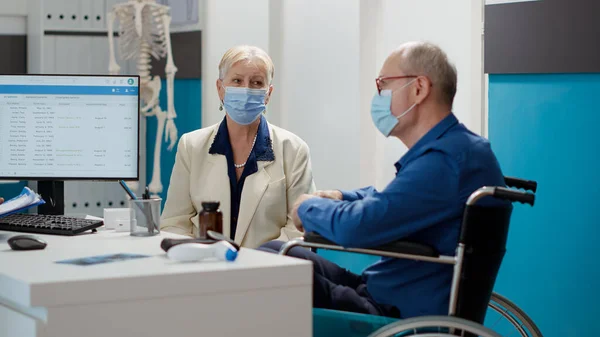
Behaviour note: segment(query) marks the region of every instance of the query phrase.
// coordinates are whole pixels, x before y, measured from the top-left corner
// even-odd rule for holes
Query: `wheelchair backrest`
[[[456,312],[456,316],[483,324],[490,299],[501,263],[505,254],[510,220],[513,207],[511,203],[505,206],[487,207],[474,205],[465,207],[459,242],[465,245],[462,270],[459,283]]]

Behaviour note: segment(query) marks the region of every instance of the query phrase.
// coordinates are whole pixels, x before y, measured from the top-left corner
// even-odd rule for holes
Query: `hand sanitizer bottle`
[[[212,244],[194,243],[187,243],[176,245],[169,249],[167,253],[168,258],[174,260],[183,262],[198,261],[210,259],[215,259],[223,261],[233,261],[237,258],[238,252],[234,246],[225,241],[219,241]]]

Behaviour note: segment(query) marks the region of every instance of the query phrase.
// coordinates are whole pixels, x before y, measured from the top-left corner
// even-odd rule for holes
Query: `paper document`
[[[20,211],[35,206],[40,205],[45,203],[39,194],[36,193],[28,187],[25,186],[22,191],[19,195],[0,204],[0,217]]]

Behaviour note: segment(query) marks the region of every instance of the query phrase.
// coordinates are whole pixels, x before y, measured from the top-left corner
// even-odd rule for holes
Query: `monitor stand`
[[[64,181],[51,181],[38,181],[38,192],[44,200],[45,204],[38,206],[38,214],[53,215],[64,215]]]

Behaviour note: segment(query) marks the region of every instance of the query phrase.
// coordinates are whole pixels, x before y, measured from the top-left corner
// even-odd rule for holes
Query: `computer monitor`
[[[38,191],[47,203],[37,208],[40,214],[64,214],[64,180],[139,180],[139,76],[44,75],[0,75],[0,180],[38,180]]]

